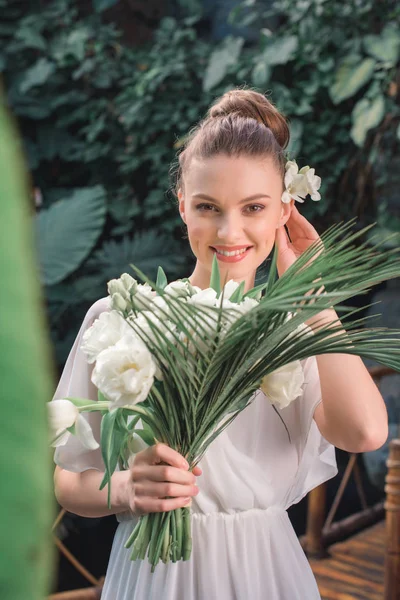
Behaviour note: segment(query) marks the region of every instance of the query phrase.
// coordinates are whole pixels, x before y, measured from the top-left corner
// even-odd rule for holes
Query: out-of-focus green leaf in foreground
[[[0,279],[1,283],[0,306],[0,402],[1,409],[0,430],[0,600],[42,600],[48,592],[52,571],[50,527],[53,513],[50,454],[48,448],[46,405],[51,393],[51,377],[50,356],[36,259],[34,253],[33,231],[30,219],[26,178],[20,154],[18,136],[6,109],[0,88]]]

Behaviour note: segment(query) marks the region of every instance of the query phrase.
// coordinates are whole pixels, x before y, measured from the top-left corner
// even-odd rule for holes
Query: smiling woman
[[[308,357],[283,374],[274,370],[276,392],[282,396],[282,382],[290,378],[290,393],[279,409],[273,406],[261,387],[250,404],[214,439],[191,473],[181,441],[173,448],[160,442],[133,453],[127,471],[113,472],[109,506],[105,489],[99,490],[106,469],[100,448],[88,451],[75,437],[58,449],[56,483],[58,501],[68,510],[88,517],[116,513],[119,520],[102,595],[102,600],[201,600],[205,598],[223,600],[316,600],[320,598],[315,579],[285,511],[316,486],[337,474],[334,445],[355,452],[380,447],[387,434],[387,417],[383,400],[359,357],[331,353]],[[247,291],[254,286],[255,272],[276,245],[278,285],[291,281],[297,259],[299,277],[306,271],[309,280],[295,292],[302,299],[330,261],[306,263],[311,245],[324,258],[318,233],[293,205],[308,196],[318,201],[320,180],[313,169],[286,162],[284,150],[289,138],[286,120],[263,95],[249,90],[232,90],[219,99],[190,136],[180,156],[176,188],[181,216],[186,224],[190,245],[197,262],[189,278],[192,291],[213,303],[218,293],[209,289],[213,262],[217,259],[222,279],[244,282]],[[152,574],[149,562],[131,559],[123,545],[134,533],[138,515],[151,515],[141,530],[146,544],[138,546],[141,556],[150,539],[147,522],[163,513],[191,505],[193,541],[189,560],[160,563]],[[55,397],[97,398],[96,379],[82,355],[82,343],[88,327],[108,308],[105,298],[91,307],[71,352]],[[162,529],[162,536],[152,537],[150,555],[174,555],[182,541]],[[316,322],[306,321],[317,341],[319,323],[336,326],[335,333],[342,327],[334,310],[317,313]],[[250,358],[243,347],[228,369],[238,377]],[[102,424],[99,411],[88,416],[96,440]],[[263,306],[280,304],[270,287]],[[210,373],[207,369],[200,386],[210,388]],[[267,337],[270,348],[277,353],[276,338]],[[227,397],[230,392],[219,377],[218,386]],[[179,295],[188,282],[174,282]],[[254,325],[263,338],[268,326]],[[182,521],[174,523],[175,533],[182,530]],[[198,393],[194,392],[189,401],[198,404]],[[339,331],[348,349],[347,334]],[[182,410],[177,419],[186,425]],[[336,338],[328,350],[337,349]],[[211,408],[207,402],[201,417]],[[317,302],[325,297],[316,291]],[[183,365],[191,374],[189,361]],[[106,375],[112,385],[113,374]],[[293,314],[284,314],[288,322]],[[196,426],[203,427],[202,418]]]
[[[181,187],[178,191],[180,213],[187,227],[190,246],[197,259],[195,270],[190,278],[191,284],[205,288],[210,279],[213,256],[217,255],[222,279],[232,279],[239,282],[245,280],[246,290],[253,287],[257,268],[261,265],[271,252],[274,245],[277,228],[287,222],[291,209],[291,205],[282,203],[283,180],[274,160],[270,157],[229,156],[224,154],[202,159],[193,157],[187,170],[181,180]]]

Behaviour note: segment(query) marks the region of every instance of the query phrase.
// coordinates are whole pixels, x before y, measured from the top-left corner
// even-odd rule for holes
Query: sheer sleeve
[[[53,400],[68,397],[81,397],[97,401],[97,389],[91,381],[91,376],[94,365],[89,364],[80,348],[84,332],[89,328],[102,312],[110,309],[108,297],[99,300],[91,306],[86,315],[70,352],[54,395]],[[71,435],[65,445],[56,448],[54,456],[55,463],[66,470],[74,472],[82,472],[89,469],[105,471],[100,448],[93,450],[89,450],[84,447],[76,436]],[[100,442],[100,431],[101,415],[97,412],[82,414],[91,426],[96,441]]]
[[[299,464],[293,487],[290,491],[287,506],[298,502],[311,490],[336,475],[337,471],[335,448],[321,434],[314,419],[314,412],[317,406],[322,401],[317,361],[315,357],[311,357],[302,361],[305,379],[303,393],[301,397],[291,405],[296,412],[295,417],[297,424],[297,438],[295,442],[298,448]]]

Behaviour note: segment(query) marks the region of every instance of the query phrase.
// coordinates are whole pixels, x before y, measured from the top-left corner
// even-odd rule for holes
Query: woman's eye
[[[196,209],[202,212],[209,212],[217,209],[216,208],[216,207],[210,204],[203,203],[196,206]]]
[[[247,205],[244,210],[249,213],[257,213],[262,211],[265,207],[262,205]]]

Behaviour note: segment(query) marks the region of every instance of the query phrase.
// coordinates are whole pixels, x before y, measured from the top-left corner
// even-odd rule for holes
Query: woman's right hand
[[[165,444],[158,443],[136,454],[130,465],[128,485],[128,502],[130,510],[137,516],[149,513],[169,511],[186,506],[191,503],[191,498],[198,494],[199,490],[196,484],[196,477],[202,474],[200,467],[196,467],[190,473],[188,463],[182,455]]]

